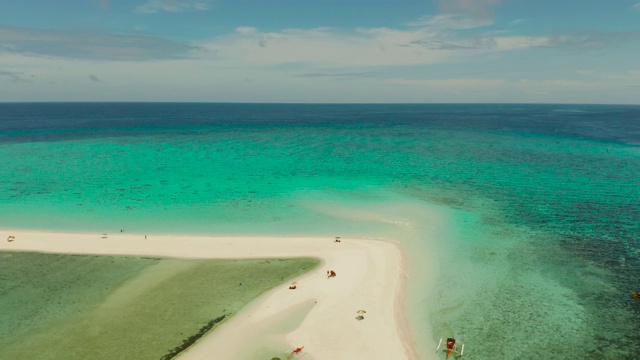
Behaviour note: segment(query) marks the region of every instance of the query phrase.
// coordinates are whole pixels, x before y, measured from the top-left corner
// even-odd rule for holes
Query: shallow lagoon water
[[[0,118],[0,179],[0,212],[3,227],[105,232],[128,231],[143,233],[333,235],[392,238],[401,241],[409,250],[412,273],[412,318],[424,354],[434,339],[453,334],[466,343],[469,358],[633,358],[640,348],[633,334],[638,334],[639,304],[629,293],[639,287],[640,205],[640,107],[625,106],[515,105],[340,105],[144,104],[3,104]]]
[[[0,252],[0,266],[3,276],[0,282],[0,337],[1,359],[168,359],[182,350],[185,342],[196,338],[208,324],[215,326],[260,294],[287,279],[305,272],[318,265],[318,261],[313,259],[248,260],[188,260],[110,256],[89,256]]]

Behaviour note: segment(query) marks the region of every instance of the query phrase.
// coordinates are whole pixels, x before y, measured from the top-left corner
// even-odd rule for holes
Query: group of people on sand
[[[327,273],[327,278],[329,279],[337,276],[336,272],[333,270],[328,270]],[[290,290],[294,290],[297,289],[297,282],[293,282],[289,287]],[[336,236],[334,242],[341,242],[341,238]]]
[[[327,278],[329,279],[337,276],[336,272],[334,270],[328,270],[327,273]],[[289,288],[290,290],[294,290],[297,289],[297,282],[294,282],[290,284]]]
[[[302,355],[302,352],[305,346],[300,346],[302,347],[297,347],[291,350],[288,356],[289,359],[294,357],[294,356],[298,357]],[[329,279],[337,276],[336,271],[332,270],[327,270],[327,278]],[[359,310],[356,319],[359,320],[365,319],[364,318],[363,314],[366,312],[363,310]],[[294,281],[288,288],[292,290],[297,289],[297,282]],[[334,242],[339,243],[341,242],[341,238],[336,236]]]

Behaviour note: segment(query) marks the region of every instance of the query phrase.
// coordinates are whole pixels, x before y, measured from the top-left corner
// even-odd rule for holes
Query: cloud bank
[[[438,0],[439,8],[440,6],[441,13],[449,15],[459,15],[477,18],[489,18],[493,17],[493,8],[502,2],[499,0]]]
[[[628,90],[638,88],[640,72],[632,59],[636,56],[640,31],[608,31],[595,25],[591,30],[554,31],[548,27],[530,31],[527,26],[513,27],[528,20],[517,19],[496,24],[494,11],[500,0],[438,0],[439,11],[412,22],[390,27],[333,28],[279,28],[251,19],[227,33],[189,42],[132,33],[121,34],[91,31],[45,30],[0,26],[0,57],[2,61],[0,81],[5,87],[3,96],[12,96],[16,99],[99,99],[152,101],[382,102],[494,101],[600,102],[603,95],[621,102],[637,102],[637,96]],[[128,13],[152,29],[156,21],[185,21],[186,16],[148,16],[143,14],[191,12],[211,10],[213,2],[201,0],[152,0],[135,9],[127,8]],[[105,11],[112,12],[109,0],[96,0]],[[606,67],[612,63],[619,64],[619,74]],[[131,29],[141,24],[131,23]]]
[[[0,27],[0,54],[7,53],[81,59],[106,60],[135,60],[139,61],[148,60],[183,58],[198,48],[186,43],[155,37],[110,34],[108,33],[72,31],[64,30],[46,30],[10,27]]]
[[[30,82],[29,80],[24,77],[23,78],[23,73],[19,72],[15,72],[9,71],[0,70],[0,77],[3,77],[14,83],[25,82]]]
[[[151,0],[146,3],[136,8],[136,12],[141,13],[152,14],[160,12],[175,12],[198,11],[205,11],[210,9],[213,1],[201,0]]]

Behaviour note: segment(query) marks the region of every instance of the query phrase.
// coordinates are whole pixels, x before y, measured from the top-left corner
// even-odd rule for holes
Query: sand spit
[[[304,346],[304,359],[417,359],[415,346],[405,318],[404,297],[406,282],[404,257],[398,245],[387,241],[343,238],[340,243],[328,237],[215,237],[173,235],[107,234],[91,234],[0,230],[0,238],[12,237],[10,241],[0,241],[0,251],[32,251],[58,253],[150,256],[203,259],[317,257],[324,262],[319,268],[297,279],[296,289],[290,289],[288,283],[271,290],[257,299],[182,354],[179,359],[239,359],[252,358],[259,346],[269,342],[281,343],[285,348]],[[292,325],[289,318],[301,318]],[[336,273],[334,277],[327,276],[332,269]],[[359,309],[367,312],[358,315]],[[284,352],[278,356],[287,358]]]

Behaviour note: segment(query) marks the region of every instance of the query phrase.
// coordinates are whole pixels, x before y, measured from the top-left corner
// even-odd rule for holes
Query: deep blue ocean
[[[0,103],[0,228],[108,232],[231,234],[335,235],[390,238],[401,242],[409,251],[411,272],[434,275],[432,280],[413,280],[412,306],[419,344],[426,355],[430,342],[452,334],[465,342],[468,359],[637,359],[640,352],[640,302],[631,297],[631,290],[640,290],[640,106],[489,104],[369,105],[126,103]]]

